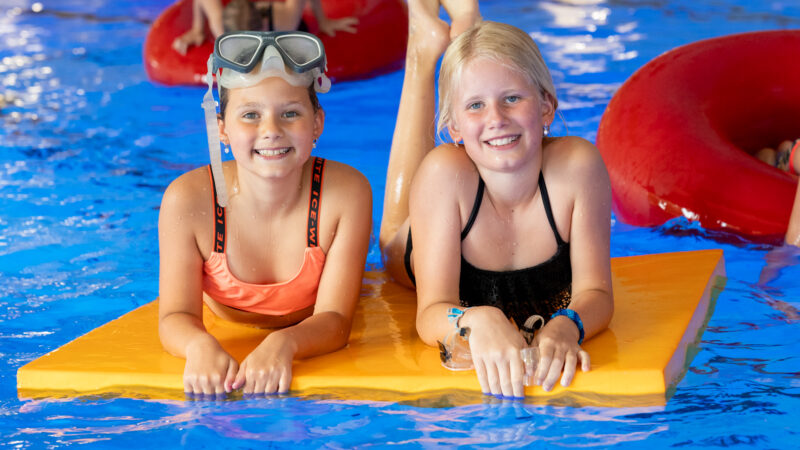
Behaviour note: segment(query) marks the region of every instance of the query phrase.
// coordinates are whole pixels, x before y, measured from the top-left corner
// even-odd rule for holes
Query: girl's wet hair
[[[225,113],[229,95],[229,89],[221,86],[219,88],[219,95],[220,99],[219,104],[220,117],[225,121]],[[321,109],[318,97],[313,84],[308,87],[308,93],[314,113]]]
[[[455,90],[464,68],[470,61],[478,57],[486,58],[507,66],[517,71],[534,85],[543,97],[549,96],[556,110],[558,102],[551,75],[535,42],[527,33],[510,25],[489,21],[482,21],[456,38],[447,48],[442,61],[439,77],[439,114],[437,128],[439,133],[452,122],[453,116],[452,104]]]

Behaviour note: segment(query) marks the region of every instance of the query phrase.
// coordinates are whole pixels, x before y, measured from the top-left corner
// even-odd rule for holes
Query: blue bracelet
[[[583,325],[581,320],[577,312],[573,310],[569,309],[562,309],[557,311],[551,316],[551,320],[558,316],[565,316],[569,318],[577,327],[579,331],[579,335],[578,344],[581,345],[584,339],[585,334]]]
[[[448,309],[448,321],[454,324],[455,328],[458,329],[460,328],[459,322],[461,318],[471,307],[467,307],[462,310],[462,309],[456,307],[452,307]]]

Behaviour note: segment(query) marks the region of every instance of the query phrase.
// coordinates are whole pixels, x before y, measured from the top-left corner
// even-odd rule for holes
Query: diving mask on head
[[[278,32],[237,31],[223,34],[216,39],[213,53],[209,58],[207,65],[208,71],[206,78],[208,90],[204,96],[202,105],[205,114],[212,171],[216,184],[218,203],[224,208],[227,204],[227,193],[221,163],[219,132],[217,121],[217,104],[213,96],[213,75],[217,75],[218,87],[233,88],[252,87],[268,77],[280,77],[292,86],[304,87],[313,85],[316,92],[325,94],[330,88],[330,81],[324,73],[326,64],[324,48],[320,39],[311,34],[297,31]]]

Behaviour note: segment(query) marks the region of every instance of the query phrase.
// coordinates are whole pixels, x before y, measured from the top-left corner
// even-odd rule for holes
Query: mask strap
[[[226,184],[222,168],[219,129],[217,118],[217,103],[214,99],[213,92],[213,77],[214,73],[213,54],[209,58],[207,64],[207,73],[206,77],[208,85],[208,89],[203,98],[202,107],[204,111],[207,133],[210,160],[212,173],[215,181],[217,198],[218,204],[223,208],[227,206],[227,193]]]

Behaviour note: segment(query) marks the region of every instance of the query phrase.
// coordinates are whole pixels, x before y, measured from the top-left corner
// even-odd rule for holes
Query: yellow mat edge
[[[724,258],[721,253],[718,262],[708,282],[702,298],[695,311],[680,344],[664,370],[664,377],[667,384],[667,401],[671,398],[680,382],[687,372],[694,358],[700,352],[700,343],[715,309],[717,300],[727,284],[726,270]]]
[[[46,370],[40,371],[35,368],[37,361],[42,361],[40,357],[18,368],[18,394],[20,398],[67,397],[88,397],[98,396],[107,397],[124,396],[130,398],[175,399],[186,400],[184,393],[170,387],[175,384],[167,381],[163,387],[142,386],[124,382],[111,382],[99,389],[94,382],[92,388],[80,387],[75,390],[65,391],[37,388],[38,383],[20,383],[20,378],[31,381],[47,374]],[[632,395],[628,391],[623,398],[613,395],[600,394],[572,389],[565,389],[558,386],[554,392],[546,393],[539,388],[527,387],[531,402],[539,404],[560,404],[596,406],[634,406],[665,405],[672,392],[648,392]],[[305,382],[293,392],[302,396],[325,394],[315,392],[324,390],[327,392],[339,390],[355,393],[359,391],[384,392],[391,398],[416,397],[427,397],[426,393],[436,392],[437,390],[452,391],[451,387],[445,386],[440,389],[427,387],[417,391],[405,392],[380,389],[363,388],[350,383],[344,383],[340,386],[332,385],[328,379],[325,383]],[[717,290],[712,299],[705,293],[694,315],[701,315],[703,319],[693,333],[687,332],[683,338],[692,333],[691,343],[697,344],[713,311],[713,306],[724,283]],[[664,375],[661,381],[675,380],[669,387],[673,390],[687,369],[694,355],[687,347],[680,347],[672,359],[681,362],[679,371],[672,369],[671,376]],[[102,327],[113,326],[113,323],[142,308],[151,307],[153,302],[149,302],[80,336],[43,356],[49,355],[66,347],[71,343]],[[724,260],[722,250],[711,250],[693,251],[697,253],[713,252],[719,255],[717,265],[724,272]],[[716,273],[711,277],[706,290],[713,292],[717,278]],[[649,255],[635,255],[615,258],[621,260]],[[656,380],[649,380],[643,384],[653,383],[658,384]],[[26,377],[19,377],[20,373],[26,373]],[[540,392],[530,393],[532,389]],[[355,398],[348,394],[347,398]],[[705,307],[705,313],[701,313]]]

